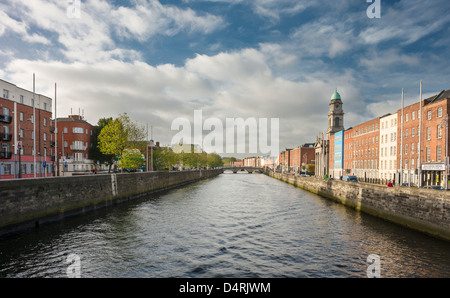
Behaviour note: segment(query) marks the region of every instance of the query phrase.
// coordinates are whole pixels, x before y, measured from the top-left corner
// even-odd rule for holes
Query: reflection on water
[[[381,260],[381,277],[450,277],[450,244],[355,211],[261,174],[224,174],[215,178],[144,198],[44,227],[17,237],[0,241],[0,277],[67,277],[67,258],[71,253],[80,256],[81,277],[366,277],[367,257],[371,254],[377,254]]]

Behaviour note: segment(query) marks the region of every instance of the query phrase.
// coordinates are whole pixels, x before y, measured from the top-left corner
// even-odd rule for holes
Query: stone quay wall
[[[433,190],[413,187],[404,187],[398,186],[389,188],[385,186],[366,183],[358,183],[335,180],[328,180],[312,177],[298,177],[290,175],[278,173],[271,171],[265,171],[267,175],[337,202],[363,212],[424,233],[445,240],[450,241],[450,191]]]
[[[21,232],[49,222],[53,222],[101,208],[146,195],[153,192],[164,190],[200,180],[215,177],[224,171],[220,169],[206,170],[167,172],[156,172],[109,174],[31,179],[0,180],[0,236]]]

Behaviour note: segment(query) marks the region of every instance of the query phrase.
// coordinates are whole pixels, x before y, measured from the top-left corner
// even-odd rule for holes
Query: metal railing
[[[7,115],[0,114],[0,122],[9,123],[7,124],[11,123],[12,119],[12,117]]]
[[[10,159],[12,156],[12,152],[8,151],[0,151],[0,159]]]

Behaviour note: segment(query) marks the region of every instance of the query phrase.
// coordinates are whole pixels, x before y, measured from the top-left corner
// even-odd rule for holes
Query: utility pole
[[[58,168],[59,170],[58,166],[57,149],[58,149],[57,144],[57,107],[56,103],[57,95],[57,86],[55,81],[55,132],[54,130],[55,138],[55,147],[54,145],[55,151],[55,155],[54,153],[55,161],[55,171],[54,176],[57,176]]]
[[[401,187],[403,180],[403,133],[404,135],[403,131],[404,113],[404,90],[402,87],[402,107],[401,126],[401,134],[400,139],[401,137],[400,155],[400,171],[399,184]]]
[[[35,108],[35,104],[36,106],[35,99],[35,75],[33,72],[33,128],[34,126],[33,130],[34,138],[33,137],[34,147],[33,157],[34,167],[34,178],[36,178],[36,125]]]
[[[419,126],[419,149],[418,172],[418,187],[420,188],[422,185],[422,181],[421,162],[421,158],[422,152],[421,147],[422,133],[422,81],[420,81],[420,110],[419,115],[420,113]]]

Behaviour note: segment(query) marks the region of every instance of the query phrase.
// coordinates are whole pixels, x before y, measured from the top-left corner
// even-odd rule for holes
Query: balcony
[[[0,159],[11,159],[12,155],[12,152],[8,151],[0,151]]]
[[[51,141],[51,143],[50,141],[51,147],[55,147],[56,143],[55,141]]]
[[[12,139],[12,134],[2,133],[0,133],[0,141],[11,141]]]
[[[83,145],[71,145],[70,148],[72,151],[85,151],[87,148],[87,146]]]
[[[8,124],[12,122],[12,117],[10,116],[0,114],[0,122],[7,123],[8,123]]]

